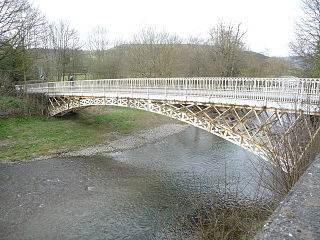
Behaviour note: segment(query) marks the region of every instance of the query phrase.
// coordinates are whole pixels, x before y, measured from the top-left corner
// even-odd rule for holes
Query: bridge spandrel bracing
[[[319,127],[313,125],[312,122],[319,122],[320,112],[320,79],[295,79],[288,83],[281,79],[219,78],[190,78],[188,79],[134,79],[100,80],[50,83],[17,87],[33,93],[37,92],[47,94],[49,101],[48,111],[51,116],[60,115],[86,107],[97,105],[104,106],[110,105],[115,106],[121,106],[140,109],[160,114],[170,117],[203,129],[242,147],[270,162],[275,156],[279,159],[285,159],[289,149],[292,153],[292,164],[300,159],[312,144],[319,133]],[[283,142],[289,143],[284,151]]]
[[[244,108],[211,104],[190,103],[174,101],[164,101],[145,99],[115,98],[98,98],[58,97],[51,100],[50,115],[62,114],[79,109],[90,106],[98,105],[103,106],[121,106],[145,110],[170,117],[200,128],[229,141],[255,154],[270,162],[270,155],[286,158],[284,150],[278,147],[283,146],[279,142],[290,139],[292,154],[302,156],[313,140],[315,136],[319,132],[319,128],[312,127],[310,115],[306,115],[301,113],[296,114],[287,112],[264,110],[259,110],[252,108]],[[308,140],[306,141],[297,141],[301,138]]]

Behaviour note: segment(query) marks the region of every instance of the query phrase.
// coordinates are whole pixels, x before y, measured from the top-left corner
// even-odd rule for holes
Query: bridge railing
[[[16,86],[16,88],[32,93],[43,93],[52,96],[105,97],[135,98],[139,98],[159,100],[166,100],[187,101],[208,103],[223,104],[268,108],[275,108],[292,111],[302,110],[311,114],[320,114],[320,79],[278,78],[130,78],[126,79],[108,79],[94,80],[72,81],[50,82],[33,84],[21,85]]]
[[[138,97],[162,99],[170,98],[183,99],[189,99],[193,97],[212,99],[222,98],[229,99],[242,99],[262,101],[291,102],[290,103],[303,102],[307,104],[318,104],[320,101],[320,79],[290,78],[213,78],[206,77],[202,78],[139,78],[117,79],[86,80],[78,81],[71,81],[51,82],[22,85],[17,86],[18,89],[23,89],[29,92],[35,92],[44,93],[52,96],[57,95],[88,96],[109,96]]]

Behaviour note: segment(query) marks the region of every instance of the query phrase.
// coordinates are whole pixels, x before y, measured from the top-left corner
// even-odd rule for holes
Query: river
[[[115,152],[89,157],[78,157],[58,158],[15,164],[0,164],[0,239],[158,239],[165,235],[168,227],[175,223],[175,217],[189,208],[194,194],[209,195],[216,187],[217,181],[226,181],[232,186],[235,181],[241,192],[246,190],[250,193],[256,181],[252,177],[252,161],[257,161],[255,156],[229,142],[194,127],[190,127],[183,131],[154,143],[147,144],[141,147],[121,152]]]

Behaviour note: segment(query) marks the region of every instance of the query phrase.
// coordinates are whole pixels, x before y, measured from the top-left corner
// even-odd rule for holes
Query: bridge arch
[[[49,115],[54,116],[60,116],[72,111],[76,111],[80,109],[92,106],[119,106],[133,108],[152,112],[172,118],[202,129],[222,138],[239,146],[260,157],[265,160],[269,161],[268,154],[269,148],[272,143],[271,136],[268,135],[270,126],[275,127],[280,127],[283,119],[290,119],[290,113],[273,111],[264,109],[256,109],[247,107],[231,105],[207,104],[192,102],[157,100],[134,98],[90,97],[55,97],[50,100],[52,105],[49,108]],[[289,128],[285,130],[289,131]]]

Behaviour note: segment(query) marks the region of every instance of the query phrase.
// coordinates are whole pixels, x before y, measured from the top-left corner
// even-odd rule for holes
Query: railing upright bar
[[[188,80],[186,77],[185,82],[185,90],[186,102],[188,98]]]
[[[131,78],[130,78],[131,92],[131,97],[133,97],[133,83]]]
[[[264,83],[265,84],[264,89],[264,99],[266,105],[267,102],[267,89],[268,83],[266,79]]]
[[[237,89],[238,81],[240,80],[236,79],[234,81],[234,97],[236,100],[237,96]]]
[[[165,99],[167,99],[167,81],[168,79],[163,80],[165,81]]]
[[[90,84],[91,96],[93,95],[93,81],[90,81]]]
[[[151,80],[147,79],[146,80],[147,95],[147,98],[150,99],[149,94],[149,81]]]
[[[106,80],[103,80],[102,85],[103,83],[103,92],[104,100],[105,102],[106,94],[105,88],[106,84]]]

